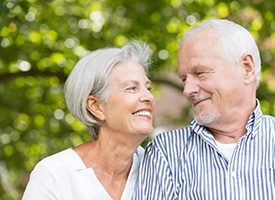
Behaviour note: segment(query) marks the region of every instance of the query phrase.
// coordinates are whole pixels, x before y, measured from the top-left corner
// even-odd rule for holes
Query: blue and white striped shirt
[[[238,142],[235,148],[230,161],[218,150],[216,143],[211,133],[205,127],[198,125],[195,120],[188,126],[183,128],[162,133],[157,136],[148,144],[140,169],[139,176],[132,200],[172,200],[176,199],[183,200],[275,200],[275,118],[270,116],[263,115],[260,109],[259,101],[258,105],[252,113],[246,126],[247,132]]]

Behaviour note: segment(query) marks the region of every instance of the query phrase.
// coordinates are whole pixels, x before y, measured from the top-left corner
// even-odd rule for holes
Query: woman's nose
[[[141,101],[143,101],[154,102],[155,100],[154,96],[153,95],[150,90],[147,89],[149,88],[145,88],[144,90],[143,88],[143,92],[141,96]]]

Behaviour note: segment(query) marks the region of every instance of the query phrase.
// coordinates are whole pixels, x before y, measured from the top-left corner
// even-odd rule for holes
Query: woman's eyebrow
[[[128,80],[123,83],[125,84],[133,83],[136,84],[140,84],[140,82],[135,80]],[[152,83],[151,80],[148,80],[144,83],[147,84],[151,84]]]

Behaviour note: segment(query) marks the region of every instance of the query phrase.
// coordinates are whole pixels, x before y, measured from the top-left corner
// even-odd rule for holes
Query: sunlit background
[[[90,51],[109,46],[122,46],[132,38],[147,42],[152,50],[153,62],[148,75],[153,82],[153,92],[157,100],[157,107],[154,119],[155,132],[152,136],[163,130],[180,127],[188,124],[192,118],[192,112],[189,105],[183,96],[181,83],[177,76],[177,52],[182,35],[194,25],[203,20],[213,18],[226,18],[241,24],[251,32],[260,48],[262,60],[262,77],[258,94],[264,114],[275,114],[275,79],[274,75],[275,59],[275,4],[273,0],[249,0],[231,1],[207,0],[73,0],[15,0],[11,1],[1,0],[0,9],[0,172],[0,200],[20,199],[29,177],[29,173],[37,162],[43,158],[59,151],[79,144],[91,138],[83,125],[72,117],[65,105],[63,94],[63,84],[72,68],[79,59]],[[144,147],[149,139],[142,143]]]

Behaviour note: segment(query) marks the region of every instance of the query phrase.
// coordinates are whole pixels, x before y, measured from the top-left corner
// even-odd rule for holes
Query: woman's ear
[[[105,116],[100,103],[98,99],[92,95],[89,95],[86,102],[86,106],[87,110],[88,110],[97,118],[102,121],[106,120],[105,119]]]
[[[249,84],[253,81],[255,81],[255,66],[254,62],[253,57],[252,55],[247,53],[242,56],[242,64],[244,71],[244,78],[246,83]]]

